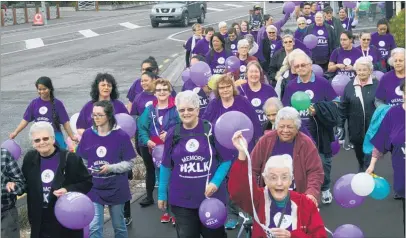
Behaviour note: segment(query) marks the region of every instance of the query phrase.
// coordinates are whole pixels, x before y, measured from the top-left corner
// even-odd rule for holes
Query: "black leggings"
[[[146,168],[146,185],[147,197],[151,199],[153,198],[153,193],[155,185],[155,167],[153,162],[152,157],[149,151],[149,148],[145,146],[140,146],[140,150],[143,161]]]

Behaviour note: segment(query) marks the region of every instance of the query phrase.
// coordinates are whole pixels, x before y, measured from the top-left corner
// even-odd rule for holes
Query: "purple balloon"
[[[11,139],[10,139],[8,140],[7,140],[1,144],[1,148],[3,148],[7,150],[12,156],[15,160],[18,160],[20,158],[22,151],[21,147],[19,145],[15,140]]]
[[[212,75],[210,66],[206,63],[201,61],[191,66],[190,71],[190,76],[191,80],[198,86],[201,87],[206,86],[209,80]]]
[[[351,8],[351,9],[356,7],[357,3],[352,1],[344,1],[343,4],[343,6],[347,8]]]
[[[283,6],[283,10],[285,13],[286,14],[290,14],[294,11],[295,7],[295,3],[293,2],[285,2]]]
[[[338,140],[336,140],[331,143],[332,155],[334,156],[338,154],[340,150],[340,145]]]
[[[379,82],[384,74],[383,72],[379,71],[373,71],[373,77],[374,75]]]
[[[135,136],[136,130],[136,123],[133,117],[128,114],[124,113],[118,113],[120,114],[116,114],[115,117],[117,121],[117,125],[121,127],[121,129],[125,131],[130,137],[131,138]]]
[[[240,70],[240,62],[239,58],[238,58],[235,56],[231,56],[227,58],[225,62],[225,65],[228,72],[235,72]]]
[[[318,38],[314,35],[312,34],[308,34],[310,35],[305,36],[303,40],[304,45],[309,49],[312,49],[316,47],[318,42]]]
[[[237,111],[230,111],[225,113],[217,119],[214,127],[214,131],[216,136],[216,138],[221,145],[229,149],[235,149],[235,148],[232,142],[232,138],[235,132],[239,130],[248,129],[248,130],[242,132],[244,137],[249,144],[252,139],[254,133],[253,124],[247,115],[241,112]]]
[[[163,144],[155,146],[151,153],[153,158],[153,161],[156,167],[159,167],[162,162],[164,149],[164,145]]]
[[[312,70],[317,77],[322,77],[324,76],[324,72],[323,70],[319,65],[313,64],[312,66]]]
[[[377,5],[379,8],[384,9],[385,9],[385,2],[379,2]]]
[[[188,68],[184,70],[181,75],[183,82],[185,82],[189,80],[190,78],[190,69]]]
[[[296,1],[294,2],[295,6],[300,6],[302,2],[303,1]]]
[[[364,235],[360,228],[354,225],[350,224],[346,224],[339,226],[334,232],[333,234],[333,238],[364,238]]]
[[[349,77],[347,75],[339,74],[335,76],[331,82],[331,84],[333,88],[339,97],[344,95],[344,90],[347,84],[351,81]]]
[[[199,216],[200,220],[204,226],[211,229],[215,229],[220,227],[224,225],[225,222],[227,217],[227,213],[226,208],[223,202],[216,198],[207,198],[201,202],[199,209]]]
[[[89,230],[89,226],[86,226],[83,230],[84,234],[83,238],[89,238],[90,231]]]
[[[352,208],[360,206],[364,201],[366,197],[363,197],[356,195],[353,191],[351,187],[351,181],[355,174],[346,174],[338,179],[334,185],[333,192],[333,196],[338,205],[345,208]]]
[[[317,9],[315,10],[320,11],[321,11],[321,6],[319,5],[317,5]]]
[[[58,221],[65,227],[71,229],[82,229],[89,225],[93,219],[95,212],[93,203],[90,198],[83,194],[78,192],[69,192],[58,198],[55,207],[55,215]]]

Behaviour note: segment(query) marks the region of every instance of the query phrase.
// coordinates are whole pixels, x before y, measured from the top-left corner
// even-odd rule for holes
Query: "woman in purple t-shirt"
[[[100,101],[104,100],[111,101],[114,107],[114,114],[124,113],[128,113],[127,109],[123,103],[118,100],[119,96],[117,84],[115,78],[111,74],[105,73],[99,73],[96,77],[91,86],[91,90],[90,95],[92,100],[86,103],[81,110],[76,124],[77,130],[80,136],[84,131],[92,126],[93,122],[91,117],[94,103]]]
[[[69,119],[67,112],[63,104],[60,100],[56,99],[54,95],[54,88],[51,79],[48,77],[43,76],[36,81],[35,85],[40,96],[32,101],[28,106],[25,112],[22,120],[18,126],[9,136],[10,139],[14,139],[30,122],[34,121],[36,122],[41,121],[45,121],[51,123],[54,127],[56,143],[60,148],[65,149],[66,145],[60,126],[62,124],[69,137],[74,141],[78,141],[74,135],[70,126]]]
[[[213,75],[214,74],[221,74],[225,73],[226,69],[225,62],[228,57],[232,55],[231,51],[227,50],[225,47],[225,41],[223,36],[219,32],[215,32],[213,36],[210,41],[210,49],[206,55],[206,62],[210,67]]]
[[[392,34],[390,34],[389,26],[389,22],[385,19],[382,19],[377,22],[377,32],[372,33],[371,36],[371,44],[378,48],[381,54],[383,67],[383,68],[387,70],[384,72],[391,71],[389,63],[388,65],[388,60],[391,49],[392,50],[397,47],[394,38]]]
[[[249,23],[247,22],[249,21],[243,20],[240,25],[241,27],[241,31],[240,33],[242,37],[246,35],[246,34],[250,34],[250,32],[248,28]]]

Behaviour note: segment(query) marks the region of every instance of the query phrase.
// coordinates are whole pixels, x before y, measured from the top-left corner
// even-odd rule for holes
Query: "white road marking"
[[[225,4],[223,5],[237,8],[243,7],[245,6],[233,4]]]
[[[208,7],[207,10],[216,11],[220,12],[221,11],[225,11],[223,9],[213,8]]]
[[[25,40],[26,49],[32,49],[42,47],[44,46],[44,43],[41,38],[35,38],[33,39]]]
[[[87,38],[92,37],[99,36],[99,34],[98,34],[93,31],[89,29],[85,30],[81,30],[78,32]]]
[[[133,24],[129,22],[126,22],[118,24],[129,29],[135,29],[140,28],[140,26]]]
[[[178,56],[178,53],[174,53],[176,54],[173,54],[169,57],[173,58]]]

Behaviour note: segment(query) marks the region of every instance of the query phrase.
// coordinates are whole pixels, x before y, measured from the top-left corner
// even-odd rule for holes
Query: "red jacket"
[[[292,220],[297,222],[292,224],[291,238],[328,238],[324,224],[316,206],[306,195],[298,193],[294,191],[290,191],[290,196],[292,207]],[[248,179],[248,167],[247,160],[245,161],[237,160],[232,167],[229,175],[228,188],[231,200],[235,202],[241,209],[253,216],[253,213],[251,200]],[[254,179],[252,180],[253,188],[253,196],[255,209],[259,219],[262,224],[269,227],[269,224],[266,224],[266,220],[265,211],[270,209],[270,200],[268,191],[263,188],[258,187]],[[266,238],[266,234],[259,224],[253,219],[253,227],[252,238]],[[266,208],[266,203],[269,208]],[[268,220],[273,219],[268,217]]]
[[[321,186],[324,180],[324,171],[320,157],[312,139],[301,132],[299,132],[295,139],[293,151],[293,170],[296,188],[296,192],[313,195],[318,201],[320,197]],[[265,167],[265,165],[271,154],[278,137],[276,129],[265,134],[258,142],[251,153],[253,174],[254,176],[259,177],[259,185],[264,188],[265,184],[261,175]]]

